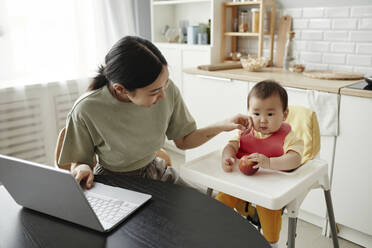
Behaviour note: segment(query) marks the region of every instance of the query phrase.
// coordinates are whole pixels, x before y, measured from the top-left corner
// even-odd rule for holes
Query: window
[[[134,34],[134,25],[131,1],[117,1],[66,0],[60,1],[36,0],[0,0],[0,55],[0,85],[8,81],[28,82],[41,80],[45,82],[59,80],[79,78],[93,75],[103,59],[109,47],[118,39],[127,34]],[[124,27],[119,25],[123,22],[124,15],[126,19]],[[128,12],[123,14],[123,9]],[[114,12],[120,10],[120,14]]]

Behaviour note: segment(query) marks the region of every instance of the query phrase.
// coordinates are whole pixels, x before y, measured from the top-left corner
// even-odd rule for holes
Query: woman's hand
[[[255,169],[261,167],[263,168],[270,169],[270,158],[262,154],[258,153],[253,153],[248,156],[248,160],[252,162],[256,162],[257,164],[252,167]]]
[[[88,189],[92,187],[94,177],[93,172],[90,166],[86,164],[81,164],[73,163],[71,167],[71,172],[75,179],[79,184],[83,181],[85,180],[86,183],[85,184]]]
[[[242,136],[248,133],[250,133],[249,132],[253,126],[253,122],[251,117],[247,115],[239,114],[238,114],[233,117],[224,121],[224,131],[231,131],[235,129],[240,129],[242,132]]]

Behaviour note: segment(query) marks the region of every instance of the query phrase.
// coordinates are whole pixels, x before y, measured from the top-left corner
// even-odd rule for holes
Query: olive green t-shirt
[[[87,93],[77,100],[68,116],[65,136],[59,160],[59,164],[67,164],[73,162],[85,163],[90,165],[93,164],[93,158],[94,154],[98,155],[100,165],[112,171],[121,172],[131,171],[144,167],[154,159],[157,151],[164,145],[166,135],[171,140],[180,138],[196,130],[196,124],[193,118],[189,112],[181,96],[178,88],[170,81],[166,93],[166,97],[160,100],[157,104],[150,107],[142,107],[129,102],[121,102],[112,96],[107,86]]]

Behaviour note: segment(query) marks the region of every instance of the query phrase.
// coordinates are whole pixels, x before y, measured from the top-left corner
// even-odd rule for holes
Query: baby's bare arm
[[[275,157],[269,158],[262,154],[256,153],[251,154],[248,156],[248,160],[252,162],[256,162],[258,164],[252,168],[256,168],[260,167],[275,170],[281,170],[283,171],[292,170],[300,166],[301,164],[301,157],[297,152],[290,150],[285,154],[280,157]]]
[[[222,155],[222,168],[223,168],[225,172],[230,172],[232,171],[232,167],[235,163],[236,158],[236,154],[239,148],[239,142],[237,141],[229,141],[229,142],[225,147],[223,150]]]
[[[285,154],[280,157],[278,157],[270,158],[270,169],[279,170],[292,170],[298,168],[301,164],[301,155],[294,151],[290,150]]]

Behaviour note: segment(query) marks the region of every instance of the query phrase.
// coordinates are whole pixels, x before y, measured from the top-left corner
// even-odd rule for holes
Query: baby
[[[222,159],[222,167],[225,172],[231,172],[236,161],[245,155],[248,155],[248,160],[257,163],[254,168],[260,167],[273,170],[290,171],[295,169],[301,165],[301,158],[303,150],[303,141],[296,137],[289,124],[284,123],[288,115],[288,98],[286,90],[276,82],[270,80],[266,80],[258,83],[253,87],[248,96],[247,104],[249,113],[251,117],[253,125],[247,132],[241,133],[236,140],[230,140],[223,150]],[[281,218],[282,210],[271,210],[257,205],[256,208],[264,236],[272,245],[272,247],[277,247],[282,222]],[[252,211],[253,206],[241,207],[246,203],[242,200],[220,192],[215,198],[232,208],[236,208],[242,215],[249,216]]]

